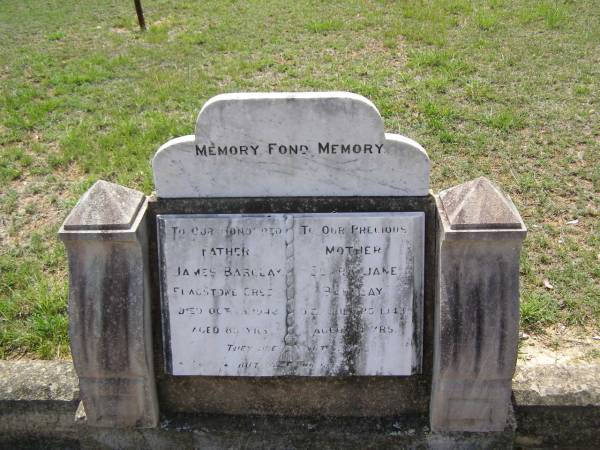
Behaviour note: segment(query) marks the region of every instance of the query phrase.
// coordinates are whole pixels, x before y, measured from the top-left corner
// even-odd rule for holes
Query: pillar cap
[[[145,200],[145,196],[142,192],[102,180],[99,180],[85,193],[67,217],[63,225],[64,231],[89,230],[127,230],[131,228]]]
[[[516,208],[510,199],[498,187],[485,177],[481,177],[443,191],[439,193],[439,198],[451,230],[478,230],[501,229],[520,229],[524,228],[523,222]]]

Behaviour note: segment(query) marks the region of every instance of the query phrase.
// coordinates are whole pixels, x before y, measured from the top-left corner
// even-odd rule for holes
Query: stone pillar
[[[84,195],[66,219],[59,232],[68,252],[70,276],[69,305],[69,320],[72,358],[79,377],[81,396],[89,425],[109,427],[155,427],[158,421],[158,407],[153,369],[149,286],[148,245],[146,222],[147,200],[143,193],[104,181],[97,181]]]
[[[526,234],[526,228],[512,201],[487,179],[482,177],[442,192],[436,198],[438,213],[438,245],[439,273],[437,279],[434,330],[434,364],[430,414],[431,428],[435,431],[463,431],[482,432],[501,431],[508,427],[511,414],[511,381],[516,366],[519,322],[519,261],[522,242]]]

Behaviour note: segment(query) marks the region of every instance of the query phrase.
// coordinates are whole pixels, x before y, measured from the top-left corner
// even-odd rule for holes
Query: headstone
[[[147,199],[142,193],[101,181],[91,187],[71,213],[59,232],[68,249],[70,273],[69,315],[73,357],[89,425],[104,427],[155,427],[160,415],[183,413],[300,416],[428,416],[432,432],[426,445],[456,447],[465,431],[485,434],[488,443],[511,442],[514,424],[511,420],[510,387],[517,351],[519,255],[526,228],[513,203],[492,183],[483,177],[433,195],[429,191],[429,158],[417,143],[403,136],[384,133],[382,119],[372,102],[352,93],[224,94],[209,100],[199,113],[195,134],[174,139],[161,146],[152,161],[156,195]]]
[[[158,215],[164,352],[167,372],[177,375],[254,376],[409,375],[420,371],[422,352],[420,327],[423,305],[424,212],[370,214],[274,214],[253,216],[233,215]],[[373,104],[362,97],[346,93],[307,94],[229,94],[217,96],[206,103],[199,114],[195,135],[174,140],[160,148],[153,161],[157,196],[168,202],[168,198],[243,196],[351,196],[428,195],[429,161],[421,146],[402,136],[384,134],[382,119]]]

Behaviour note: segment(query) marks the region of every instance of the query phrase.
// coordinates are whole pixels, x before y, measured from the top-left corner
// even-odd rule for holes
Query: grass
[[[484,175],[499,183],[514,200],[530,230],[522,254],[522,327],[536,334],[558,324],[597,335],[600,325],[600,3],[588,1],[477,1],[455,0],[423,1],[206,1],[202,2],[158,0],[144,3],[149,30],[139,33],[132,3],[119,1],[59,0],[4,0],[0,14],[0,357],[68,357],[66,306],[67,280],[65,252],[56,237],[57,228],[77,199],[97,178],[152,192],[150,158],[158,147],[172,137],[191,133],[198,110],[207,99],[221,92],[268,91],[349,90],[369,97],[384,116],[386,130],[407,135],[424,145],[432,160],[432,188],[436,191]]]

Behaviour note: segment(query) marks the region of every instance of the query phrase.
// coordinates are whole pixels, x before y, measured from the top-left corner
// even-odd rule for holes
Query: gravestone
[[[518,263],[525,227],[510,199],[484,177],[432,196],[429,190],[429,158],[417,143],[403,136],[383,132],[383,121],[373,103],[357,94],[337,93],[227,94],[211,98],[199,113],[195,134],[170,140],[158,150],[152,162],[156,192],[149,199],[139,192],[105,182],[96,183],[68,216],[60,233],[68,248],[70,267],[70,314],[72,349],[90,425],[142,427],[156,425],[159,407],[162,414],[272,414],[286,416],[348,416],[375,417],[429,414],[432,429],[439,432],[470,431],[493,433],[510,432],[510,381],[515,367],[518,326]]]

